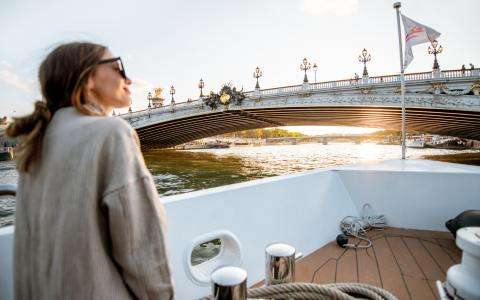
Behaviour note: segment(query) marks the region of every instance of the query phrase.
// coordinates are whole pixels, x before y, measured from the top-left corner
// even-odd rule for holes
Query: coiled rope
[[[304,300],[325,299],[348,300],[362,299],[381,300],[397,300],[398,298],[388,291],[369,284],[355,283],[339,283],[325,284],[303,283],[286,283],[280,284],[248,289],[248,299],[262,299],[266,298],[271,299],[287,299]],[[213,299],[210,297],[204,297],[199,300],[208,300]]]
[[[358,283],[343,283],[323,284],[323,285],[311,283],[288,283],[286,284],[280,284],[250,289],[248,291],[248,298],[251,299],[270,298],[279,299],[297,299],[301,300],[314,299],[327,299],[350,300],[358,299],[387,300],[396,300],[397,298],[390,292],[380,288],[371,285]]]
[[[358,238],[367,242],[367,245],[360,245],[348,244],[344,245],[345,247],[356,248],[367,248],[371,247],[372,243],[370,239],[366,235],[366,231],[371,229],[382,230],[386,224],[385,217],[383,214],[377,215],[373,214],[373,211],[369,203],[365,203],[362,208],[362,217],[346,216],[340,223],[340,229],[344,234]]]

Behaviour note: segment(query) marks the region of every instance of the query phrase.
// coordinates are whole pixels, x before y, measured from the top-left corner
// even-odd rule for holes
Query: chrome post
[[[212,286],[212,299],[217,300],[247,300],[247,272],[241,268],[235,267],[221,267],[213,272],[211,276]]]
[[[286,283],[290,283],[294,282],[295,278],[295,248],[291,245],[280,243],[276,243],[270,245],[266,247],[265,252],[265,285],[272,285]]]

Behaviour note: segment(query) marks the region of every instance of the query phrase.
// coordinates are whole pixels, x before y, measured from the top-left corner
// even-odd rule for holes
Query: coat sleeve
[[[165,211],[160,201],[152,178],[145,166],[142,155],[138,147],[134,132],[129,128],[122,134],[113,134],[108,147],[111,152],[107,161],[110,166],[105,174],[109,179],[116,181],[106,185],[111,188],[103,194],[102,203],[106,213],[111,241],[113,258],[117,265],[126,284],[138,299],[173,299],[173,289],[165,244],[166,224]]]
[[[173,290],[165,245],[164,226],[162,226],[163,208],[156,197],[151,188],[153,183],[150,178],[144,177],[108,194],[104,199],[108,214],[109,229],[111,238],[113,257],[120,269],[121,274],[130,290],[140,299],[173,299]]]

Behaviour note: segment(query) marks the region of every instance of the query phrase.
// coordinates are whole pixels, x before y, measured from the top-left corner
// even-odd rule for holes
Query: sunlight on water
[[[366,144],[361,144],[359,147],[359,155],[362,160],[373,160],[380,155],[380,148],[375,146],[377,145],[376,144],[368,143],[364,143]]]
[[[260,178],[341,165],[401,158],[401,147],[394,145],[380,145],[367,143],[363,144],[332,143],[327,145],[319,144],[284,145],[273,145],[257,147],[235,147],[223,149],[213,149],[182,151],[166,150],[154,150],[144,153],[147,165],[154,176],[159,192],[163,195],[170,195],[246,181]],[[435,149],[408,149],[407,158],[418,159],[428,155],[440,155],[464,153],[469,151],[462,151]]]
[[[223,149],[216,149],[181,151],[173,150],[151,150],[144,153],[145,162],[151,172],[160,195],[165,196],[231,184],[267,177],[341,165],[401,158],[401,146],[391,145],[331,143],[327,145],[315,144],[252,146],[235,147]],[[477,162],[472,159],[468,163],[480,164],[480,151],[464,151],[433,149],[409,149],[407,151],[407,157],[417,159],[426,156],[433,156],[463,153],[474,152],[479,153]],[[0,162],[0,184],[15,184],[18,179],[18,174],[15,169],[14,162]],[[454,157],[446,157],[444,161],[458,161]]]

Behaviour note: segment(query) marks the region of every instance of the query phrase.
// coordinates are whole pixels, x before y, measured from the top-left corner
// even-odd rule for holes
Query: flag
[[[409,18],[402,14],[402,19],[404,27],[405,39],[405,48],[404,69],[408,66],[413,59],[412,46],[423,43],[432,42],[437,39],[440,35],[440,33],[433,29],[417,22]]]

